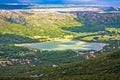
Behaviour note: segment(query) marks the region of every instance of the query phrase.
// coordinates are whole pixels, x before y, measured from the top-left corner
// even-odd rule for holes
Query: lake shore
[[[94,50],[98,51],[102,49],[103,47],[107,45],[108,44],[103,43],[91,42],[90,43],[88,42],[76,40],[66,39],[59,39],[57,40],[49,41],[37,43],[27,43],[19,44],[15,44],[15,46],[22,46],[26,47],[39,49],[44,50]]]

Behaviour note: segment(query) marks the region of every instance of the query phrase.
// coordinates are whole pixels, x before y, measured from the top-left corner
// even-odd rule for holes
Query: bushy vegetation
[[[83,61],[80,61],[69,64],[62,65],[58,67],[45,70],[40,70],[39,72],[39,70],[28,73],[14,77],[10,77],[6,78],[1,76],[1,79],[12,80],[18,79],[31,80],[115,80],[113,79],[118,80],[120,79],[120,51],[116,51],[116,52],[104,55],[102,55],[96,58]],[[36,77],[29,77],[32,75],[41,75],[39,74],[43,74],[42,76]],[[20,77],[21,76],[23,77]]]
[[[45,75],[41,77],[41,78],[43,77],[43,80],[44,80],[44,78],[47,80],[47,79],[50,80],[60,80],[58,79],[63,80],[114,80],[112,79],[119,80],[120,78],[119,74],[120,76],[120,51],[117,51],[111,54],[102,55],[102,56],[92,59],[87,60],[74,63],[67,65],[60,66],[60,67],[48,70],[46,71],[48,72],[43,71],[45,72],[38,72],[34,73],[34,72],[31,74],[43,74]]]

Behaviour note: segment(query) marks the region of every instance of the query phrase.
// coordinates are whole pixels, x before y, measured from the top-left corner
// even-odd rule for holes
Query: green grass
[[[23,23],[19,23],[19,24],[12,22],[4,20],[4,18],[0,18],[0,33],[5,34],[13,34],[25,36],[29,37],[34,38],[34,36],[46,36],[55,38],[58,37],[58,38],[60,37],[64,37],[64,35],[74,34],[75,33],[70,33],[72,32],[62,30],[61,27],[66,26],[64,27],[79,26],[83,25],[79,22],[75,20],[76,16],[72,14],[66,13],[67,14],[63,14],[55,12],[54,13],[48,12],[33,12],[33,14],[27,15],[19,11],[18,10],[18,15],[23,16],[24,16],[25,20],[25,22]],[[14,14],[14,11],[9,12],[12,14]],[[3,15],[5,13],[4,11]],[[4,16],[7,17],[7,15]]]

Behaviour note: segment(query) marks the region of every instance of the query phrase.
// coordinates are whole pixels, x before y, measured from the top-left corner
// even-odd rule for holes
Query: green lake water
[[[21,46],[23,46],[33,48],[44,50],[94,50],[98,51],[102,49],[106,44],[102,43],[90,43],[82,41],[75,41],[63,39],[62,40],[58,40],[50,41],[39,43],[29,43],[21,44]]]

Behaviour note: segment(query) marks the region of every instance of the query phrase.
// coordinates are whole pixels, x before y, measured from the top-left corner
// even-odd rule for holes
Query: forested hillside
[[[44,76],[45,78],[49,80],[49,79],[53,80],[52,79],[70,80],[114,80],[112,79],[117,80],[119,80],[120,78],[119,74],[120,76],[120,51],[117,51],[111,54],[108,54],[103,56],[97,57],[97,58],[84,61],[74,63],[67,65],[61,66],[55,69],[53,69],[46,73],[40,73],[45,75]]]
[[[112,79],[117,80],[119,80],[120,78],[120,51],[116,51],[116,52],[100,56],[96,58],[83,61],[81,61],[73,63],[66,65],[62,65],[58,67],[45,70],[40,70],[34,71],[30,73],[25,73],[25,74],[14,77],[9,77],[7,78],[1,77],[1,79],[11,80],[15,80],[17,77],[17,79],[32,80],[114,80]]]

